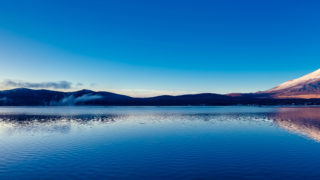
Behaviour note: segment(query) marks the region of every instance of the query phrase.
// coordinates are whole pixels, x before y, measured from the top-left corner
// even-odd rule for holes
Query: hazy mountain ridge
[[[98,105],[109,104],[115,104],[132,99],[131,97],[107,92],[97,92],[89,90],[84,90],[72,92],[65,92],[46,90],[36,90],[23,88],[14,89],[10,90],[0,91],[0,105],[4,106],[7,105],[11,106],[14,105],[20,106],[41,105],[47,106],[56,105],[84,105],[92,103]]]

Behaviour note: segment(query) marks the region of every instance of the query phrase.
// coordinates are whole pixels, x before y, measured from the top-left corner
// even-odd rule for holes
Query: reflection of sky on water
[[[229,179],[239,179],[238,176],[247,179],[295,179],[319,177],[320,159],[318,155],[320,144],[295,134],[303,134],[317,140],[319,132],[319,121],[318,108],[247,107],[236,107],[26,107],[0,108],[0,179],[22,179],[26,177],[33,179],[48,179],[52,177],[74,179],[122,179]]]

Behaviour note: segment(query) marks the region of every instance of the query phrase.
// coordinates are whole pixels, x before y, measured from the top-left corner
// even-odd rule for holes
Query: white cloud
[[[66,81],[48,82],[30,82],[15,80],[5,80],[1,82],[0,83],[0,87],[1,89],[18,88],[24,88],[43,89],[61,89],[65,90],[69,89],[73,89],[73,83]],[[77,88],[79,86],[82,86],[82,84],[76,84]]]

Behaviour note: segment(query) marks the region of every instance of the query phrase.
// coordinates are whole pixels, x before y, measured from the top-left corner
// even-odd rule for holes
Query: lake
[[[276,179],[320,179],[320,107],[257,107],[241,106],[219,107],[195,107],[186,107],[0,107],[0,179],[149,179]]]

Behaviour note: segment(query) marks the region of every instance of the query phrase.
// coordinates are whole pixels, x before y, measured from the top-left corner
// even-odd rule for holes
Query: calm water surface
[[[237,107],[0,107],[0,179],[320,179],[320,108],[316,107]]]

